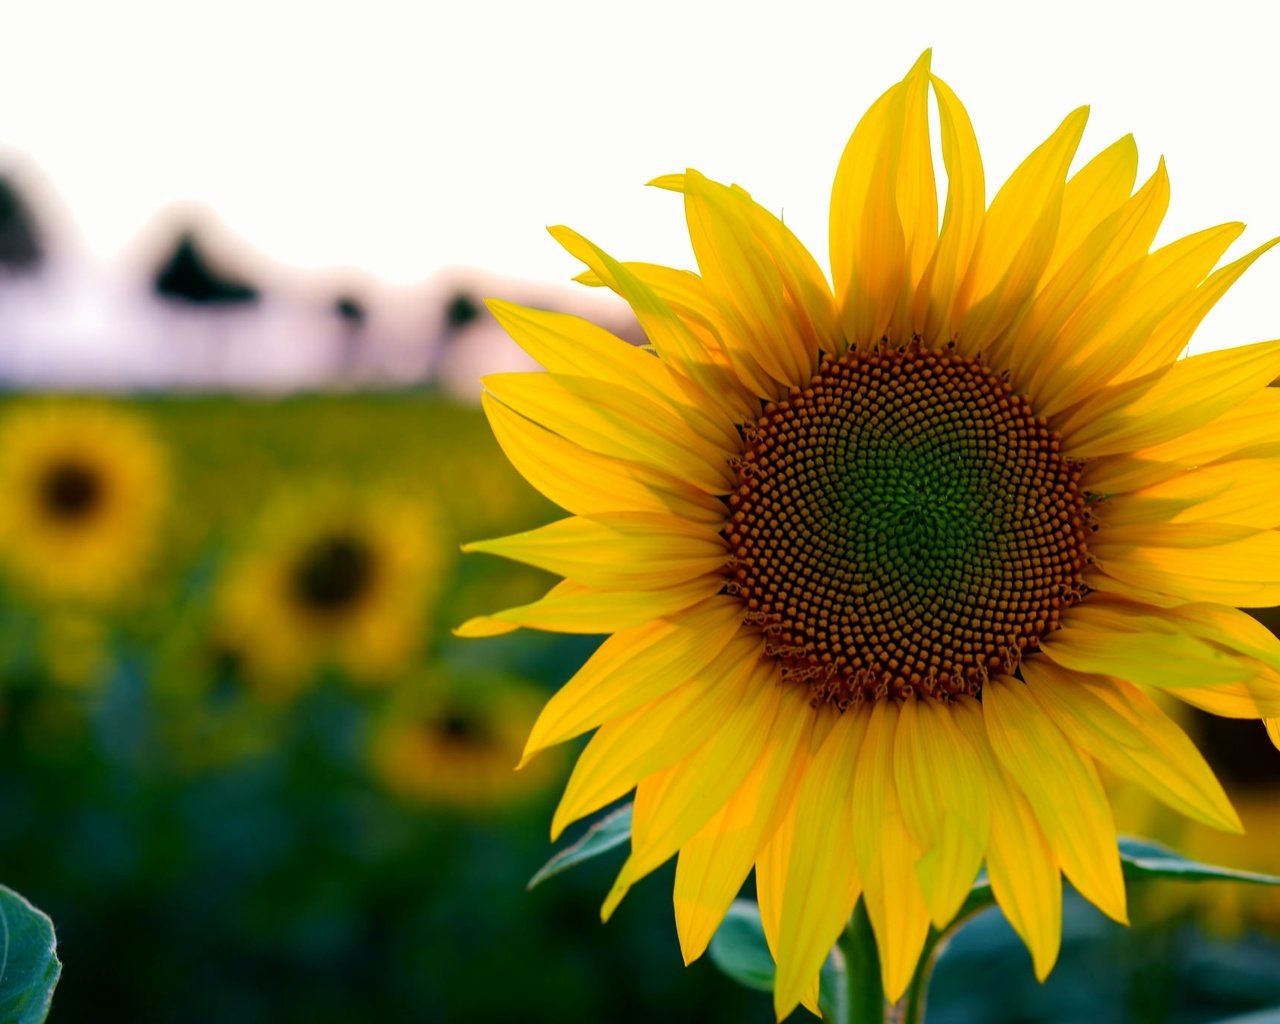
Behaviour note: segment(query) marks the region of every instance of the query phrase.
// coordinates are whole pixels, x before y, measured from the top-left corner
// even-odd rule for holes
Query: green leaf
[[[1267,1009],[1218,1021],[1214,1024],[1280,1024],[1280,1008]]]
[[[738,899],[734,901],[711,941],[708,950],[711,959],[722,972],[743,986],[762,991],[773,991],[775,965],[765,939],[757,905],[749,900]]]
[[[1190,882],[1213,881],[1231,881],[1280,887],[1280,877],[1205,864],[1190,860],[1159,844],[1145,839],[1123,837],[1119,840],[1120,856],[1126,879],[1166,878]]]
[[[749,900],[738,899],[734,901],[709,946],[708,952],[715,965],[730,978],[747,988],[771,992],[774,986],[775,964],[766,942],[757,904]],[[825,1015],[834,1020],[844,1019],[845,1011],[835,1009],[844,996],[844,957],[834,949],[821,969],[819,1001]]]
[[[542,882],[580,863],[600,855],[628,841],[630,834],[632,815],[632,804],[626,804],[605,815],[592,824],[580,839],[556,853],[529,881],[527,889],[532,889]]]
[[[1280,886],[1280,877],[1195,862],[1153,841],[1129,837],[1120,837],[1118,845],[1123,872],[1127,880],[1136,881],[1161,878],[1191,882],[1214,881],[1232,881],[1273,886]],[[956,919],[962,920],[996,902],[984,870],[978,877]]]
[[[0,885],[0,1019],[8,1024],[41,1024],[47,1017],[54,989],[60,976],[61,966],[55,952],[56,941],[52,921],[20,895]]]

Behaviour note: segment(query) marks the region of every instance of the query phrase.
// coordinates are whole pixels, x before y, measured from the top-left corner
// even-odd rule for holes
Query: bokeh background
[[[539,705],[593,649],[597,639],[519,633],[478,643],[450,634],[467,617],[535,598],[550,581],[536,572],[457,552],[462,541],[534,527],[555,514],[505,463],[476,406],[483,373],[528,366],[483,308],[489,296],[575,313],[639,342],[631,316],[608,297],[567,283],[577,269],[542,230],[567,221],[621,256],[692,266],[677,204],[640,183],[688,164],[748,187],[821,254],[830,176],[855,118],[924,48],[971,108],[993,183],[1079,102],[1095,103],[1086,151],[1135,129],[1148,172],[1165,152],[1175,187],[1165,238],[1227,219],[1251,219],[1241,252],[1280,229],[1269,33],[1253,4],[1159,7],[928,4],[895,11],[860,5],[493,3],[480,5],[50,3],[0,9],[0,588],[0,878],[54,916],[65,964],[53,1021],[770,1021],[769,999],[737,988],[706,962],[681,967],[671,916],[669,867],[638,887],[606,928],[597,913],[620,856],[524,889],[549,852],[546,829],[572,750],[511,771]],[[1132,932],[1069,900],[1063,963],[1043,988],[998,913],[976,922],[947,950],[935,986],[933,1021],[1205,1021],[1280,1002],[1280,899],[1217,885],[1135,890]],[[1188,720],[1236,797],[1251,836],[1222,838],[1177,822],[1135,794],[1118,792],[1121,822],[1210,861],[1280,872],[1280,760],[1260,732]],[[1205,323],[1194,350],[1276,336],[1275,270],[1264,260]]]

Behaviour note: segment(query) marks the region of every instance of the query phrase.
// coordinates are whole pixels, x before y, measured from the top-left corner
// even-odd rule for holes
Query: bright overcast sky
[[[1168,158],[1174,193],[1164,238],[1229,219],[1250,223],[1237,252],[1280,232],[1276,38],[1266,3],[865,3],[545,2],[395,3],[66,3],[45,0],[7,7],[0,76],[0,166],[17,153],[49,182],[88,252],[107,260],[127,250],[160,208],[177,201],[207,205],[240,237],[274,261],[303,268],[358,267],[397,283],[416,281],[445,266],[464,264],[521,277],[562,280],[576,270],[542,228],[568,222],[619,256],[689,264],[677,196],[641,187],[650,177],[689,166],[744,185],[824,255],[829,180],[849,131],[865,107],[931,45],[935,70],[955,88],[972,112],[992,187],[1076,105],[1093,105],[1083,150],[1092,153],[1126,132],[1135,132],[1147,174],[1161,152]],[[1207,326],[1203,343],[1280,336],[1280,253],[1253,269]]]

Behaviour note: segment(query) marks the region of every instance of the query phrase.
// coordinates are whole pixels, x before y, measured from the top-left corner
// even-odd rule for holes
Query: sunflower
[[[544,791],[559,768],[552,758],[532,772],[512,772],[511,765],[519,756],[529,729],[540,707],[542,694],[525,682],[497,678],[478,686],[436,685],[404,689],[404,698],[392,703],[372,734],[369,750],[370,768],[388,790],[415,803],[482,811],[513,804]]]
[[[324,666],[335,667],[358,682],[387,683],[412,665],[422,645],[430,602],[442,577],[445,550],[438,518],[424,501],[375,492],[362,496],[331,488],[320,488],[288,498],[269,509],[247,549],[228,567],[215,599],[215,633],[218,650],[234,661],[245,678],[263,694],[286,699],[299,689],[311,674]]]
[[[678,852],[673,902],[685,961],[699,957],[751,867],[776,970],[775,1007],[780,1017],[815,998],[819,968],[861,897],[876,937],[887,998],[905,992],[929,930],[952,922],[981,867],[1043,979],[1061,943],[1061,874],[1112,919],[1127,919],[1114,822],[1097,768],[1137,780],[1180,811],[1219,828],[1238,829],[1240,822],[1202,755],[1147,691],[1160,690],[1219,714],[1250,718],[1280,715],[1280,642],[1234,606],[1280,604],[1280,505],[1270,481],[1280,462],[1280,341],[1179,359],[1199,320],[1269,244],[1214,270],[1242,225],[1217,226],[1150,251],[1170,194],[1164,163],[1135,191],[1137,149],[1127,135],[1069,174],[1088,113],[1077,109],[1019,165],[988,206],[979,151],[967,112],[924,57],[861,118],[838,165],[830,207],[831,286],[796,236],[745,192],[690,170],[653,183],[681,194],[699,274],[615,259],[565,227],[551,234],[589,269],[581,280],[610,287],[630,303],[650,344],[642,351],[579,319],[492,302],[494,316],[550,372],[489,376],[483,402],[502,449],[529,481],[572,515],[538,530],[468,545],[564,576],[542,600],[463,624],[464,636],[527,628],[613,634],[550,701],[532,731],[525,756],[593,729],[554,816],[552,835],[635,788],[631,854],[603,908],[606,917],[633,883]],[[947,189],[941,228],[929,129],[929,90],[937,97]]]
[[[19,404],[6,412],[0,426],[0,557],[14,582],[43,598],[106,601],[118,597],[148,567],[167,500],[167,476],[161,447],[141,420],[116,406],[65,401],[42,401]]]

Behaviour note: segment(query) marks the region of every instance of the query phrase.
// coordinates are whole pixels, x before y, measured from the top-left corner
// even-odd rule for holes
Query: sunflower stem
[[[927,995],[930,981],[938,960],[952,937],[961,927],[984,910],[985,906],[979,905],[962,912],[941,932],[931,929],[928,935],[917,964],[916,969],[905,995],[890,1011],[886,1019],[886,1024],[924,1024]]]
[[[931,931],[923,949],[914,974],[904,997],[894,1009],[894,1015],[888,1019],[903,1024],[923,1024],[924,1020],[928,986],[937,957],[945,943],[945,937]]]
[[[837,946],[844,959],[844,997],[840,1008],[844,1012],[834,1016],[842,1024],[885,1024],[887,1007],[881,980],[881,974],[874,936],[864,905],[859,901],[845,930],[838,941]]]

